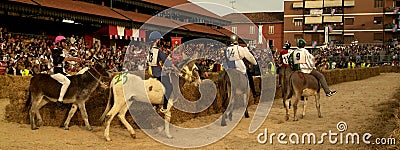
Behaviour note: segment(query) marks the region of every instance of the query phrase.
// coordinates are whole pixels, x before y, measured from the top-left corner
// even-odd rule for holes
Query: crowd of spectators
[[[347,46],[336,46],[332,47],[330,46],[322,47],[318,50],[313,52],[314,56],[316,57],[318,62],[322,65],[329,64],[335,64],[333,65],[328,65],[331,67],[323,67],[326,69],[343,68],[364,67],[363,62],[370,66],[391,65],[398,65],[399,60],[400,48],[398,47],[381,46],[371,45],[349,45]]]
[[[6,29],[0,28],[0,61],[6,62],[7,66],[6,73],[13,75],[21,75],[25,72],[29,72],[29,74],[34,75],[40,73],[50,73],[52,68],[51,59],[51,49],[54,48],[54,40],[44,36],[9,33]],[[89,46],[81,36],[72,35],[70,36],[66,36],[67,40],[67,52],[68,57],[76,57],[91,61],[93,62],[95,58],[104,60],[110,68],[115,71],[121,71],[122,69],[123,58],[127,47],[119,47],[114,50],[100,45],[98,41]],[[77,72],[90,63],[89,61],[84,63],[67,62],[65,69],[67,73],[72,73]]]

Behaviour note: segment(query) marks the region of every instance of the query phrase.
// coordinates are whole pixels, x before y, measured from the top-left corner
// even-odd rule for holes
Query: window
[[[232,32],[236,34],[237,34],[237,27],[232,27]]]
[[[383,41],[383,33],[374,33],[374,41]]]
[[[354,18],[345,18],[345,25],[354,25]]]
[[[267,33],[271,34],[274,34],[274,26],[269,26],[269,32]]]
[[[382,8],[383,6],[383,0],[374,0],[374,7],[377,8]]]
[[[293,20],[294,26],[302,26],[303,22],[303,19],[301,18],[296,18],[294,19]]]
[[[373,23],[376,24],[382,24],[383,19],[381,18],[383,17],[374,17],[374,19]]]
[[[303,39],[303,34],[296,34],[295,33],[294,38],[296,42],[300,39]]]
[[[270,49],[273,49],[274,47],[274,41],[272,40],[268,40],[268,42]]]
[[[250,34],[254,34],[255,32],[255,27],[254,26],[250,26]]]

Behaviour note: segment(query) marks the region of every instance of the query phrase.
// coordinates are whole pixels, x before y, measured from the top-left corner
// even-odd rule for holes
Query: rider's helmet
[[[67,39],[63,36],[57,36],[55,39],[55,43],[57,43],[61,41],[65,40]]]
[[[284,47],[284,49],[288,49],[286,50],[290,49],[291,45],[292,44],[288,41],[286,41]]]
[[[306,41],[303,39],[299,39],[297,45],[299,48],[304,48],[306,44]]]
[[[237,44],[238,42],[238,36],[234,34],[230,36],[230,40],[232,44]]]
[[[162,39],[162,37],[161,33],[157,31],[154,31],[150,33],[149,38],[150,40],[154,42],[155,41],[159,39]]]

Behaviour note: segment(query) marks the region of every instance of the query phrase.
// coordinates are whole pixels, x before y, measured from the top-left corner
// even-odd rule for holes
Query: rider
[[[317,70],[315,66],[314,60],[315,60],[314,56],[308,52],[308,50],[304,48],[306,43],[304,39],[299,39],[298,42],[298,49],[295,50],[291,55],[293,56],[293,60],[294,64],[298,64],[298,68],[294,68],[296,69],[300,69],[301,72],[308,74],[310,74],[317,78],[321,84],[327,96],[329,97],[336,93],[336,91],[335,90],[331,91],[328,86],[326,81],[324,75],[318,71]]]
[[[246,75],[246,66],[243,60],[241,59],[245,58],[248,61],[253,65],[257,65],[257,63],[254,57],[249,51],[248,49],[238,45],[238,36],[234,34],[230,36],[231,45],[225,50],[225,54],[227,61],[227,67],[233,69],[235,69],[239,71],[243,74]]]
[[[67,77],[64,68],[64,61],[74,61],[79,62],[82,60],[78,58],[67,58],[65,52],[64,52],[67,47],[66,40],[67,39],[63,36],[57,36],[55,40],[55,44],[56,44],[52,51],[52,63],[54,67],[53,69],[54,71],[54,75],[51,75],[52,78],[56,80],[60,83],[62,84],[59,97],[56,103],[58,109],[62,110],[63,99],[66,92],[70,84],[70,80]]]
[[[154,32],[151,32],[149,38],[153,43],[152,47],[147,58],[147,63],[151,68],[152,76],[161,82],[165,88],[165,93],[163,107],[161,110],[164,113],[167,108],[168,100],[172,92],[173,88],[172,83],[171,85],[170,80],[169,75],[163,72],[163,68],[172,67],[176,70],[178,69],[173,65],[173,63],[172,62],[168,60],[166,55],[163,51],[159,49],[162,46],[161,43],[162,36],[161,36],[160,32],[156,31],[152,31]]]
[[[278,62],[279,68],[278,67],[279,79],[279,87],[281,87],[283,83],[284,85],[285,74],[288,68],[289,70],[290,68],[289,63],[288,58],[289,60],[289,56],[293,51],[294,50],[290,50],[291,44],[289,41],[286,41],[284,47],[284,49],[279,52]]]

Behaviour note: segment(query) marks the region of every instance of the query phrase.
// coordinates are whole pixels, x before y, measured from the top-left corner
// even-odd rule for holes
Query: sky
[[[229,2],[234,1],[236,2],[233,5],[233,6],[237,12],[243,13],[252,12],[283,12],[283,0],[189,0],[190,2],[195,3],[204,8],[216,14],[222,16],[233,12],[235,11],[231,9],[233,4]],[[227,7],[229,8],[220,7],[217,5],[211,4],[211,5],[206,3],[215,3],[223,5]]]

